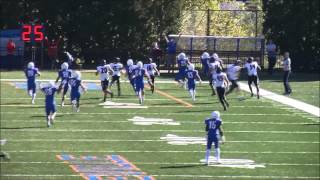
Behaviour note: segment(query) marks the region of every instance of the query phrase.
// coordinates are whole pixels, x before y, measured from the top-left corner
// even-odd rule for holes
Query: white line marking
[[[148,118],[136,116],[135,116],[132,118],[127,120],[133,122],[133,124],[138,125],[155,125],[153,124],[158,125],[174,125],[172,126],[180,125],[180,122],[176,122],[172,119],[154,118]]]
[[[157,151],[151,151],[145,150],[147,151],[133,150],[126,150],[122,151],[116,150],[62,150],[64,151],[60,150],[10,150],[5,152],[12,153],[62,153],[60,152],[67,153],[202,153],[206,151],[202,150],[204,151],[182,151],[177,150]],[[238,151],[223,151],[224,154],[320,154],[320,152],[278,152],[268,151],[258,152]]]
[[[231,179],[229,178],[235,179],[239,178],[246,179],[252,179],[250,178],[257,179],[319,179],[320,177],[302,176],[251,176],[241,175],[223,176],[203,175],[190,175],[186,174],[176,175],[164,175],[166,174],[159,175],[153,174],[148,176],[159,177],[165,177],[186,178],[193,178],[191,179],[200,178],[207,178],[205,179],[212,178],[224,178]],[[40,174],[36,175],[26,174],[1,174],[1,176],[6,177],[80,177],[80,175],[68,174]],[[123,175],[118,175],[120,176],[122,176]],[[116,176],[118,176],[117,175],[113,175]],[[101,175],[96,175],[99,176]]]
[[[76,115],[74,114],[81,115],[135,115],[139,114],[150,115],[174,115],[191,116],[196,116],[203,115],[203,113],[198,113],[190,111],[187,113],[173,113],[167,112],[169,113],[143,112],[126,113],[116,112],[106,112],[86,113],[82,112],[76,113],[69,112],[65,113],[60,113],[58,114],[65,115],[69,115],[71,114]],[[255,113],[250,114],[244,113],[227,113],[229,114],[224,114],[221,116],[295,116],[301,113],[291,113],[275,114]],[[25,114],[32,115],[43,115],[43,112],[23,112],[5,111],[1,111],[0,113],[3,114],[20,114],[27,115]]]
[[[9,142],[165,142],[168,140],[161,137],[161,139],[160,140],[148,139],[139,139],[135,140],[125,139],[8,139]],[[285,143],[292,144],[290,143],[303,144],[319,144],[320,142],[318,141],[227,141],[227,143]],[[176,138],[172,138],[169,140],[178,141],[185,141],[191,144],[201,144],[205,145],[207,143],[206,142],[205,138],[199,137],[174,137]]]
[[[265,90],[260,88],[260,95],[264,97],[280,103],[290,106],[308,113],[313,115],[317,117],[320,117],[320,108],[303,102],[298,100],[293,99],[282,95],[279,95],[270,91]],[[250,91],[247,85],[243,83],[239,83],[240,88],[245,91],[250,92]]]
[[[249,121],[251,122],[246,121],[232,122],[227,121],[223,121],[224,124],[256,124],[275,125],[315,125],[315,123],[291,123],[273,122],[269,122]],[[72,119],[64,120],[60,120],[60,119],[54,122],[59,124],[62,123],[95,123],[93,124],[102,123],[128,123],[128,121],[116,120],[97,120],[99,121],[91,120],[70,120]],[[17,122],[22,123],[20,122],[27,123],[42,122],[46,121],[44,119],[40,120],[26,120],[28,121],[21,119],[22,120],[14,119],[2,119],[1,122]],[[177,121],[177,122],[185,124],[203,124],[203,121],[193,121],[189,120],[191,121]]]
[[[121,129],[47,129],[43,128],[25,129],[6,129],[2,128],[1,131],[13,131],[32,132],[80,132],[199,132],[203,133],[203,130],[172,130],[168,129],[162,130],[156,129],[158,130],[140,129],[133,129],[129,130]],[[227,131],[227,133],[267,133],[286,134],[319,134],[320,132],[318,131],[312,131],[308,132],[304,131]]]

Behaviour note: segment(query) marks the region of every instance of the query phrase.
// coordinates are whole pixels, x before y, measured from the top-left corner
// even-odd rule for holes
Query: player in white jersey
[[[248,76],[248,83],[251,94],[251,97],[253,97],[253,93],[251,85],[252,85],[253,82],[256,88],[257,93],[257,97],[258,99],[260,98],[259,91],[259,81],[257,69],[261,70],[261,68],[256,61],[255,62],[253,57],[249,57],[246,64],[245,65],[246,70],[247,68]]]
[[[235,88],[237,92],[239,92],[239,88],[238,81],[237,83],[240,74],[241,68],[240,66],[241,62],[240,60],[236,60],[234,64],[231,64],[227,66],[227,76],[230,81],[231,81],[231,85],[230,89],[226,92],[226,95],[230,93],[231,93]]]
[[[155,75],[161,76],[160,75],[160,73],[158,69],[157,70],[157,66],[155,62],[154,64],[153,61],[151,58],[148,58],[149,62],[148,64],[144,64],[144,69],[146,69],[148,74],[149,74],[151,80],[151,84],[150,82],[149,84],[151,88],[151,92],[154,93],[155,81]]]
[[[210,95],[214,96],[216,94],[215,91],[214,85],[216,78],[217,73],[217,69],[219,68],[223,69],[222,68],[220,61],[217,58],[213,57],[211,57],[209,61],[209,84],[212,90],[212,94]]]
[[[220,67],[218,69],[217,67],[217,72],[214,86],[215,85],[219,100],[221,103],[225,111],[227,110],[227,107],[229,107],[229,103],[227,101],[225,97],[225,93],[226,87],[228,87],[230,83],[228,79],[226,74],[223,72],[222,71]]]
[[[111,63],[110,65],[113,70],[112,79],[111,83],[110,84],[111,87],[114,83],[115,82],[117,83],[118,95],[119,97],[121,94],[120,79],[121,74],[121,70],[123,67],[123,66],[120,61],[120,58],[116,58],[116,62],[115,63]]]
[[[104,94],[104,98],[103,101],[106,102],[107,94],[110,94],[112,100],[113,97],[113,94],[111,90],[109,88],[108,90],[110,76],[110,72],[112,75],[114,71],[111,68],[106,62],[106,60],[102,60],[102,64],[101,65],[97,67],[96,75],[100,74],[100,78],[102,90]]]

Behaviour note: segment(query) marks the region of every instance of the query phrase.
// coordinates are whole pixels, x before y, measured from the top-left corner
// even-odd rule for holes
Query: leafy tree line
[[[139,57],[149,53],[149,48],[154,41],[163,40],[162,34],[173,33],[177,33],[179,24],[180,10],[182,7],[182,0],[159,0],[155,1],[145,0],[113,0],[109,1],[103,0],[95,0],[91,1],[87,0],[12,0],[8,1],[1,1],[1,15],[0,28],[5,29],[20,28],[21,24],[36,21],[43,23],[46,28],[46,34],[49,39],[57,39],[60,35],[63,39],[63,49],[70,51],[77,56],[82,57],[90,63],[91,59],[95,59],[119,56],[126,57],[130,56]]]
[[[315,71],[319,72],[320,68],[320,48],[319,25],[320,21],[319,12],[319,0],[278,0],[280,1],[263,0],[263,11],[265,12],[264,33],[266,34],[266,38],[271,39],[280,47],[280,52],[282,53],[286,51],[290,51],[293,68],[296,70],[311,71]]]

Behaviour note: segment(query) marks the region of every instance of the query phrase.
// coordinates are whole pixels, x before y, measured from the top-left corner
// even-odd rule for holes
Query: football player
[[[211,113],[211,117],[205,120],[205,129],[206,133],[207,145],[205,159],[206,165],[210,164],[209,163],[210,151],[211,151],[212,143],[214,143],[215,150],[215,154],[216,162],[219,163],[220,163],[220,149],[219,142],[220,140],[223,144],[225,142],[225,138],[224,133],[222,127],[222,118],[221,120],[219,111],[214,111]]]
[[[227,66],[227,76],[230,81],[231,81],[231,85],[229,90],[226,93],[226,95],[230,93],[231,93],[235,88],[238,93],[239,91],[239,86],[238,81],[237,83],[240,74],[241,68],[240,66],[241,62],[240,60],[236,60],[235,63]]]
[[[247,68],[248,76],[248,83],[251,94],[251,98],[254,95],[252,89],[252,84],[253,82],[256,88],[257,96],[258,100],[260,98],[259,91],[259,81],[257,69],[261,70],[261,68],[256,61],[255,62],[253,57],[249,57],[246,64],[245,65],[246,70]]]
[[[230,84],[226,74],[223,72],[222,71],[220,67],[215,71],[217,72],[215,81],[215,85],[219,100],[223,107],[226,112],[227,108],[228,106],[229,108],[229,103],[227,101],[225,97],[225,91],[227,86],[228,88],[229,84]]]
[[[110,94],[112,100],[113,97],[113,94],[111,90],[108,89],[109,85],[109,76],[110,72],[112,75],[114,72],[110,66],[106,62],[106,60],[102,60],[102,64],[101,65],[97,67],[96,75],[100,74],[100,78],[102,90],[104,94],[103,102],[106,102],[107,94]]]
[[[31,103],[33,104],[35,103],[36,93],[36,77],[41,75],[38,69],[39,68],[36,68],[33,62],[29,62],[25,71],[25,75],[27,79],[27,89],[29,96],[33,97],[32,98]]]
[[[200,60],[201,58],[202,68],[202,72],[204,76],[207,76],[209,72],[209,64],[210,56],[208,52],[205,52],[201,55]]]
[[[135,66],[132,59],[128,59],[127,62],[127,66],[125,67],[127,76],[129,81],[133,88],[133,90],[135,90],[134,83],[133,74],[135,67],[136,69],[136,64]]]
[[[216,93],[215,90],[214,85],[216,78],[217,74],[217,70],[218,68],[222,69],[222,67],[220,61],[218,59],[216,54],[212,54],[214,55],[210,58],[209,63],[209,74],[210,72],[209,79],[209,84],[211,88],[212,92],[211,96],[212,95],[213,97]]]
[[[70,78],[69,83],[71,87],[71,91],[70,95],[71,97],[71,102],[73,110],[74,111],[79,112],[80,110],[80,99],[81,95],[80,88],[81,87],[83,91],[86,91],[86,87],[82,84],[81,75],[80,71],[73,71],[72,73],[71,80]]]
[[[47,84],[43,85],[43,83],[39,86],[43,86],[41,87],[40,87],[42,92],[44,93],[45,97],[45,109],[46,113],[47,127],[49,127],[54,123],[54,119],[56,115],[56,110],[55,93],[58,92],[58,94],[63,86],[59,86],[59,88],[56,87],[53,81],[51,81]]]
[[[195,101],[196,89],[196,80],[197,78],[200,82],[201,83],[202,81],[199,75],[197,70],[195,70],[194,64],[190,64],[188,67],[188,69],[185,74],[186,79],[187,77],[188,86],[188,90],[192,98],[192,101]]]
[[[143,64],[140,60],[138,63],[137,61],[137,66],[134,70],[132,78],[134,79],[135,89],[136,94],[139,98],[139,103],[142,104],[144,100],[144,77],[145,75],[148,79],[148,83],[152,85],[153,85],[151,81],[150,83],[150,77],[146,70],[143,68]]]
[[[181,53],[179,54],[178,55],[177,59],[178,69],[178,73],[175,78],[175,79],[181,86],[181,87],[185,86],[185,73],[187,69],[188,61],[188,59],[185,53]]]
[[[55,82],[56,83],[58,82],[61,77],[61,82],[59,87],[63,88],[62,98],[61,105],[62,106],[64,106],[64,102],[66,94],[69,88],[69,80],[71,77],[71,70],[67,69],[69,68],[69,66],[67,62],[63,62],[65,63],[61,64],[61,70],[58,72],[58,76]]]
[[[157,66],[155,62],[154,64],[153,61],[151,58],[148,58],[149,62],[148,64],[144,64],[144,69],[146,69],[150,77],[152,85],[150,84],[149,84],[151,88],[151,92],[154,93],[155,81],[155,75],[158,74],[156,75],[160,76],[160,73],[158,69],[157,70]]]
[[[121,74],[121,70],[123,67],[123,66],[120,61],[120,58],[117,57],[115,63],[111,63],[110,65],[113,70],[112,79],[111,83],[110,84],[111,87],[114,83],[115,82],[117,83],[118,95],[119,97],[121,94],[120,79]]]

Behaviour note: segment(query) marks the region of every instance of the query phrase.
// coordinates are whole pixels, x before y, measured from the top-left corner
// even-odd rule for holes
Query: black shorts
[[[120,77],[121,76],[114,75],[116,76],[112,76],[112,82],[119,81]]]
[[[223,87],[216,87],[217,93],[220,99],[221,98],[225,95],[225,88]]]
[[[248,76],[248,84],[250,84],[251,86],[252,82],[257,86],[259,84],[259,80],[258,76],[252,75],[253,76]]]
[[[238,82],[236,81],[238,80],[230,80],[232,84],[231,85],[232,88],[238,88],[239,86]]]
[[[101,82],[101,86],[103,91],[107,90],[109,84],[109,80],[104,80],[102,81]]]

